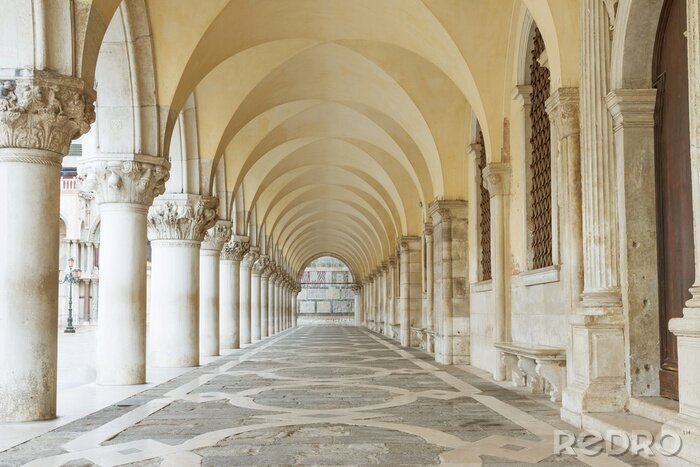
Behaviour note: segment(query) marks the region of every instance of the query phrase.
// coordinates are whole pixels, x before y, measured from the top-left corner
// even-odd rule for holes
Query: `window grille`
[[[479,150],[478,160],[480,201],[480,225],[481,269],[481,280],[489,280],[492,278],[491,271],[491,228],[490,205],[490,195],[488,190],[484,187],[483,172],[486,166],[486,154],[483,135],[482,131],[479,131],[477,142]]]
[[[531,107],[530,114],[531,136],[530,140],[532,155],[530,167],[531,181],[530,191],[531,201],[530,219],[532,228],[531,242],[533,258],[532,268],[537,269],[552,265],[552,217],[551,194],[551,164],[550,123],[545,107],[545,102],[549,96],[550,84],[550,74],[548,69],[540,64],[540,60],[545,50],[544,40],[536,27],[534,37],[530,69],[531,85]]]

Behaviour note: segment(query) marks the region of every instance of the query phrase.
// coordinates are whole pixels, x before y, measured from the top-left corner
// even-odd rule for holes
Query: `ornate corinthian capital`
[[[60,158],[68,152],[71,141],[88,132],[91,124],[95,119],[94,107],[95,93],[83,80],[46,71],[23,71],[20,75],[5,78],[0,75],[0,148],[18,148],[47,150],[58,154],[57,159],[44,160],[23,155],[2,155],[0,160],[11,160],[60,165]]]
[[[203,240],[201,248],[204,250],[208,250],[221,251],[225,243],[230,240],[232,231],[232,221],[227,221],[219,220],[216,224],[205,232],[204,240]]]
[[[261,255],[257,261],[254,266],[253,273],[258,275],[267,276],[269,272],[269,267],[271,263],[269,257],[265,255]]]
[[[203,241],[206,230],[213,226],[217,218],[217,199],[212,197],[185,195],[183,196],[169,196],[159,199],[148,211],[148,235],[150,240],[180,240]]]
[[[251,247],[247,253],[244,257],[241,263],[241,267],[246,268],[251,268],[259,257],[259,247]]]
[[[162,194],[165,190],[165,183],[169,177],[169,170],[170,164],[166,159],[155,163],[135,161],[131,160],[122,161],[95,160],[80,165],[78,169],[80,176],[83,180],[81,191],[95,191],[98,203],[130,203],[150,206],[154,198]]]
[[[221,260],[236,261],[240,262],[244,257],[248,251],[250,247],[249,243],[239,240],[231,240],[225,244],[222,250],[221,256]]]

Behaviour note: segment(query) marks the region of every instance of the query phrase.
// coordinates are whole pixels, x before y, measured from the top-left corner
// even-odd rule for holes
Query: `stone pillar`
[[[275,328],[275,284],[277,277],[276,266],[271,262],[269,275],[268,282],[268,335],[271,336],[276,333]]]
[[[261,273],[263,266],[259,259],[253,266],[251,272],[251,339],[253,342],[261,340],[261,327],[262,323],[261,302]]]
[[[0,229],[0,339],[3,349],[0,353],[0,421],[22,421],[50,419],[56,416],[57,320],[58,286],[60,172],[62,158],[68,151],[71,140],[87,132],[94,119],[94,92],[81,80],[44,71],[11,69],[11,76],[4,77],[0,99]]]
[[[269,277],[269,273],[270,260],[268,256],[262,255],[256,264],[259,268],[260,282],[260,338],[262,339],[269,336],[269,310],[268,301],[269,295],[268,291]]]
[[[148,209],[154,198],[163,192],[168,173],[168,162],[159,158],[139,156],[151,162],[127,161],[111,161],[98,158],[86,160],[80,164],[79,171],[83,181],[81,189],[95,192],[100,211],[101,249],[101,266],[99,286],[99,299],[100,318],[98,322],[96,352],[96,380],[99,385],[143,384],[146,380],[146,270],[147,253],[146,220]]]
[[[292,296],[292,327],[296,328],[297,326],[298,310],[298,294],[300,290],[298,285],[295,285]]]
[[[380,277],[380,288],[381,306],[380,311],[381,313],[380,322],[384,322],[378,330],[385,335],[388,335],[389,324],[388,313],[388,266],[388,262],[383,262],[380,269],[381,274]]]
[[[420,237],[404,236],[399,238],[399,252],[400,270],[399,275],[400,287],[399,308],[400,342],[403,347],[410,347],[411,343],[411,326],[416,323],[420,318],[422,294],[421,295],[420,248]]]
[[[687,302],[683,312],[683,317],[670,320],[669,329],[677,337],[679,386],[679,414],[664,425],[662,432],[681,434],[683,446],[679,456],[693,464],[700,464],[700,369],[698,365],[700,358],[700,255],[697,250],[700,246],[700,178],[700,103],[700,2],[696,0],[687,0],[687,28],[688,48],[690,119],[690,146],[691,168],[693,175],[692,198],[694,222],[695,262],[695,281],[690,289],[691,297]]]
[[[244,257],[240,264],[240,310],[240,344],[251,344],[251,268],[255,261],[258,255],[254,248],[250,248],[248,252]]]
[[[219,356],[220,340],[219,318],[220,306],[220,261],[221,251],[225,242],[229,240],[231,235],[231,222],[219,220],[216,225],[207,231],[201,246],[200,255],[200,289],[199,312],[199,348],[200,356]]]
[[[625,351],[624,318],[622,311],[619,274],[619,248],[616,176],[611,117],[605,103],[608,90],[610,55],[610,25],[605,3],[599,0],[582,0],[580,4],[581,40],[580,121],[582,205],[582,224],[584,285],[580,307],[571,318],[571,353],[573,357],[568,386],[563,393],[561,418],[576,426],[581,426],[581,414],[585,412],[612,412],[624,410],[627,397],[625,382]]]
[[[355,326],[362,326],[362,311],[361,313],[362,305],[362,293],[361,295],[362,288],[358,283],[351,285],[351,289],[355,293],[354,298],[354,316]]]
[[[469,343],[469,303],[467,271],[467,205],[465,201],[441,201],[435,201],[428,210],[434,227],[435,268],[434,272],[435,294],[435,320],[436,324],[435,335],[436,340],[435,357],[440,364],[468,364],[470,348]]]
[[[282,282],[281,276],[278,276],[275,281],[274,294],[274,317],[275,315],[274,325],[275,333],[278,333],[282,330],[281,325],[281,280]]]
[[[393,325],[397,324],[396,310],[398,301],[397,286],[397,257],[393,255],[388,258],[388,304],[387,319],[388,325],[387,327],[388,331],[387,336],[394,338],[394,330]]]
[[[152,249],[152,266],[151,271],[152,291],[149,330],[149,364],[155,367],[190,367],[199,365],[199,263],[200,247],[206,232],[216,221],[217,198],[182,194],[169,194],[156,199],[148,214],[148,233]]]
[[[483,172],[483,182],[490,195],[491,255],[492,290],[492,321],[494,342],[505,342],[510,340],[510,320],[506,306],[507,300],[506,296],[509,292],[508,281],[511,272],[507,236],[508,205],[510,182],[510,167],[508,163],[497,163],[491,162],[486,165]],[[506,369],[500,358],[492,376],[498,381],[504,381],[506,377]]]
[[[248,250],[248,243],[234,238],[224,245],[220,258],[220,348],[225,349],[236,349],[240,348],[240,277],[240,263]]]
[[[425,256],[426,263],[425,266],[425,298],[423,302],[423,324],[427,330],[434,333],[435,329],[434,300],[434,284],[433,269],[434,265],[433,250],[433,228],[432,223],[425,223],[424,228]],[[426,338],[426,350],[434,353],[435,349],[434,337],[428,334]]]

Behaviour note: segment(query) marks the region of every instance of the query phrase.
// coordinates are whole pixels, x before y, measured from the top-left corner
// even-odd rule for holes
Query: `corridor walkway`
[[[571,465],[625,465],[624,458],[552,456],[553,429],[572,429],[559,420],[556,408],[483,379],[471,372],[434,363],[431,357],[421,352],[404,350],[388,340],[354,326],[316,326],[295,328],[175,378],[0,454],[0,466],[117,465],[159,466],[262,465],[429,465],[433,464],[472,465],[500,465],[544,462]],[[645,465],[644,459],[633,458],[634,465]]]

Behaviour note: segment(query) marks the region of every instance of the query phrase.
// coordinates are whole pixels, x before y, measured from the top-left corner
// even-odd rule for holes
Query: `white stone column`
[[[279,274],[275,281],[274,292],[274,317],[275,315],[274,325],[275,333],[277,334],[282,330],[281,325],[281,278]]]
[[[490,228],[492,291],[492,321],[494,342],[509,342],[510,326],[508,311],[506,307],[507,295],[510,291],[508,281],[511,272],[510,267],[510,256],[507,248],[508,244],[507,237],[508,201],[510,194],[510,165],[506,163],[498,163],[492,162],[487,164],[483,171],[483,182],[490,195]],[[494,379],[501,381],[506,380],[506,369],[504,364],[499,360],[493,372]]]
[[[394,338],[394,325],[397,324],[396,311],[398,298],[397,295],[397,273],[396,269],[397,261],[397,257],[393,255],[388,257],[388,273],[387,277],[388,281],[387,285],[388,291],[387,327],[388,331],[387,336],[393,338]]]
[[[183,194],[170,194],[157,198],[148,213],[148,236],[151,241],[152,255],[151,277],[152,291],[149,330],[149,364],[154,367],[190,367],[199,365],[199,287],[200,247],[206,231],[216,223],[217,198]]]
[[[388,262],[383,262],[380,267],[380,299],[381,303],[380,310],[380,322],[384,322],[380,326],[379,332],[383,333],[384,335],[388,335],[388,329],[389,325],[388,318]]]
[[[96,355],[96,380],[98,384],[111,385],[144,384],[146,380],[146,286],[147,242],[146,228],[148,207],[156,196],[164,192],[164,183],[168,176],[168,162],[156,157],[138,156],[145,161],[131,160],[106,160],[99,157],[86,159],[79,165],[79,173],[83,181],[81,189],[85,191],[94,191],[100,208],[101,265],[98,297],[100,314],[97,330]]]
[[[3,91],[0,99],[0,346],[0,421],[22,421],[50,419],[56,416],[57,320],[58,286],[60,172],[62,158],[68,151],[71,140],[87,132],[94,119],[94,92],[80,80],[43,71],[11,69],[3,78]]]
[[[231,222],[219,220],[216,225],[208,230],[202,243],[200,253],[200,290],[199,313],[199,342],[200,356],[219,356],[220,342],[220,261],[221,251],[225,242],[229,240],[231,235]]]
[[[261,302],[261,275],[264,265],[259,259],[253,266],[251,272],[251,337],[252,341],[259,341],[262,335],[261,330],[262,323]]]
[[[425,320],[423,323],[428,331],[435,332],[434,295],[434,284],[433,269],[434,265],[433,250],[433,227],[431,223],[426,223],[424,226],[424,239],[425,243],[426,267],[425,275],[426,277],[426,288],[423,312]],[[435,352],[434,336],[427,335],[426,350],[430,352]]]
[[[240,349],[240,263],[248,250],[248,242],[233,239],[224,245],[220,258],[220,345],[222,349]]]
[[[616,168],[613,148],[612,121],[606,105],[608,90],[610,58],[610,23],[605,4],[600,0],[580,0],[581,71],[580,88],[580,118],[583,262],[584,280],[581,305],[571,319],[571,351],[573,358],[568,384],[562,396],[562,418],[575,426],[581,426],[581,414],[585,412],[614,412],[624,410],[627,399],[625,380],[625,340],[619,276],[619,248]]]
[[[268,337],[269,333],[269,294],[268,290],[269,278],[270,273],[269,268],[271,263],[268,256],[263,255],[258,261],[260,269],[260,337],[263,338]]]
[[[251,269],[256,260],[258,255],[255,249],[251,248],[240,263],[240,345],[251,343],[251,280]]]
[[[268,280],[268,335],[271,336],[276,333],[275,326],[275,283],[277,276],[277,272],[276,265],[271,262],[270,267],[270,272]]]
[[[696,465],[700,464],[700,369],[698,363],[700,359],[700,252],[700,186],[700,2],[696,0],[687,0],[687,24],[690,110],[689,114],[690,132],[690,150],[692,177],[692,193],[695,254],[695,281],[690,289],[691,297],[683,311],[683,317],[671,319],[669,323],[669,329],[677,338],[678,354],[679,414],[663,426],[662,432],[680,434],[683,444],[680,457]]]
[[[470,352],[469,341],[469,303],[466,254],[467,248],[467,206],[465,201],[455,200],[440,200],[433,203],[429,210],[434,228],[435,282],[435,339],[435,359],[441,364],[468,364]]]
[[[361,311],[362,303],[361,286],[358,284],[353,284],[351,287],[354,293],[355,293],[354,298],[354,318],[356,326],[361,326],[362,322],[362,316]]]
[[[418,275],[412,273],[412,260],[411,255],[418,255],[418,261],[420,261],[420,241],[419,237],[413,237],[403,236],[399,240],[400,282],[399,312],[400,334],[400,344],[405,347],[410,347],[411,343],[411,338],[412,312],[419,312],[421,304],[421,295],[420,273],[418,270]]]
[[[292,325],[295,329],[297,327],[298,315],[298,305],[299,307],[298,295],[300,291],[300,287],[297,283],[293,292],[293,314]]]

